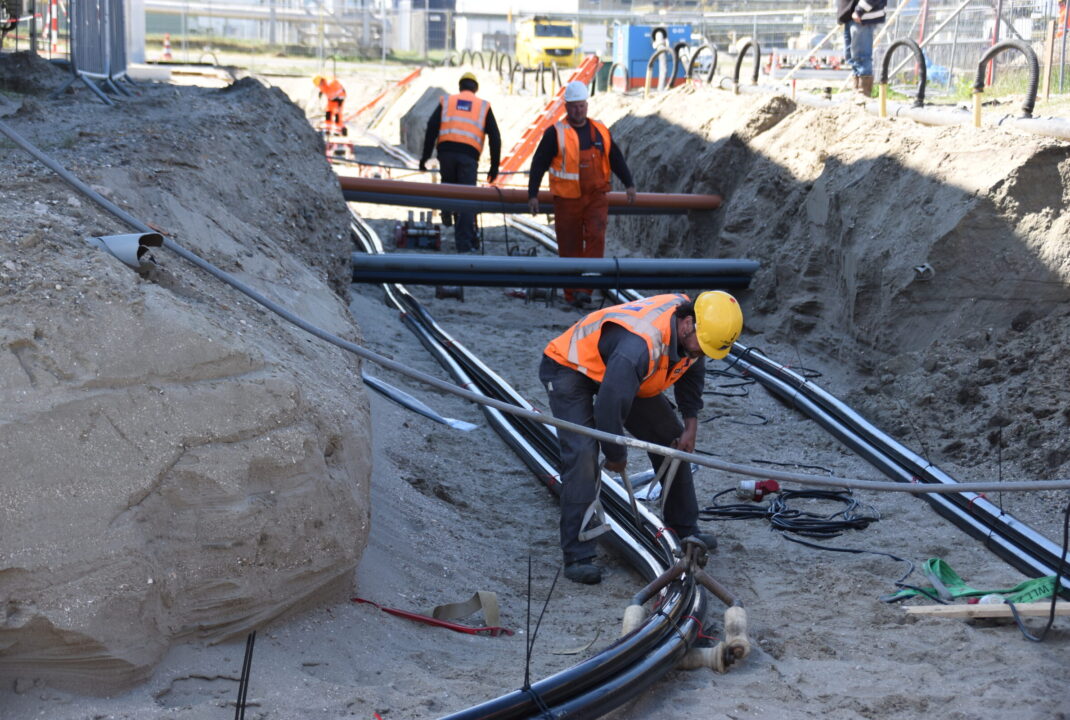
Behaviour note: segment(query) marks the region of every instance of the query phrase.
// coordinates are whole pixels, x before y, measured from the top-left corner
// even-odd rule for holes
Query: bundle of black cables
[[[820,539],[837,537],[847,530],[864,528],[881,518],[879,512],[871,506],[861,503],[848,491],[818,490],[782,490],[766,504],[754,503],[718,504],[717,500],[734,489],[730,488],[717,493],[713,498],[714,503],[700,510],[700,518],[707,520],[768,519],[774,529]],[[820,514],[806,511],[790,506],[790,502],[798,499],[808,499],[838,502],[843,504],[843,508],[831,514]]]

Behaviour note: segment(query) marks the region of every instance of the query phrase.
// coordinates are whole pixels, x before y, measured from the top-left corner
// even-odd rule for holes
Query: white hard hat
[[[569,82],[566,86],[564,96],[564,102],[571,102],[586,101],[588,98],[588,89],[585,83],[577,80]]]

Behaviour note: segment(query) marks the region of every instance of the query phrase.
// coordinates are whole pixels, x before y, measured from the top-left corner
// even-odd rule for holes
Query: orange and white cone
[[[165,33],[163,43],[163,50],[161,60],[169,61],[173,59],[171,48],[171,42],[169,33]]]

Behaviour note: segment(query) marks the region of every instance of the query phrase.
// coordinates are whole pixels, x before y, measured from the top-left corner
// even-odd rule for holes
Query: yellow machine
[[[532,69],[537,68],[540,64],[548,67],[555,62],[559,68],[569,68],[578,66],[583,59],[577,23],[566,20],[557,20],[538,16],[534,18],[518,21],[516,41],[516,59],[524,67]]]

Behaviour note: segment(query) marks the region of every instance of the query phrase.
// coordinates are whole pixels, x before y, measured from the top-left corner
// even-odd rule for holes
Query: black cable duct
[[[698,635],[698,627],[693,618],[705,615],[705,595],[690,582],[676,584],[662,602],[659,612],[649,618],[646,624],[595,657],[530,686],[448,716],[450,720],[526,717],[541,712],[535,698],[550,706],[567,708],[570,717],[598,717],[622,703],[672,669]],[[404,322],[460,383],[473,383],[489,394],[527,405],[512,389],[440,328],[421,305],[401,286],[385,285],[388,301],[402,312]],[[677,544],[664,535],[656,538],[658,520],[643,509],[644,527],[634,526],[630,505],[618,483],[603,479],[603,502],[614,533],[608,539],[625,554],[648,581],[667,569]],[[559,488],[555,470],[558,461],[556,441],[546,424],[520,422],[484,405],[489,421],[525,462],[556,494]],[[367,225],[357,218],[353,233],[368,253],[382,253],[381,244]],[[551,456],[540,456],[535,447],[549,448]],[[663,659],[647,667],[651,657]],[[609,691],[624,686],[629,692]]]

